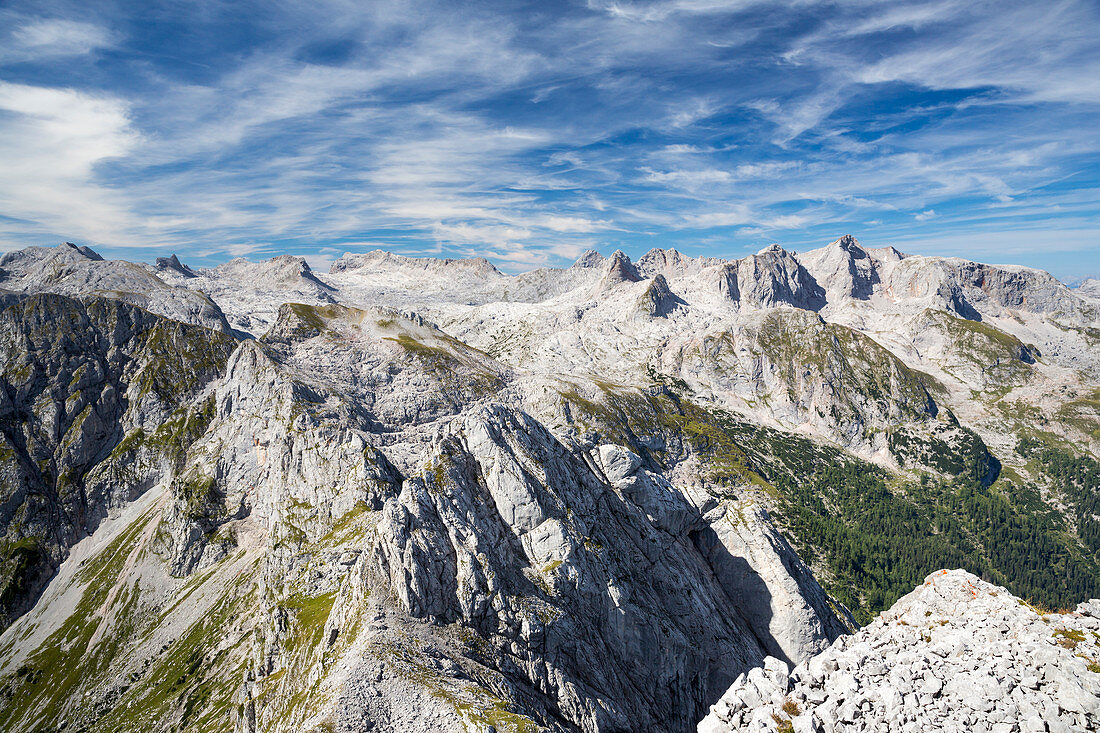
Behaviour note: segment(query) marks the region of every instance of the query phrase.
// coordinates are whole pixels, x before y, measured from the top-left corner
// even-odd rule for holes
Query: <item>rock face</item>
[[[828,246],[801,256],[800,260],[817,282],[827,289],[828,299],[833,302],[847,298],[867,300],[881,284],[884,271],[901,259],[901,255],[891,248],[883,250],[869,250],[861,246],[853,236],[845,235]]]
[[[1033,544],[1059,554],[1075,583],[1095,572],[1083,548],[1097,547],[1091,447],[1100,425],[1090,372],[1098,323],[1093,302],[1032,271],[901,255],[846,239],[801,256],[774,246],[738,261],[653,250],[634,264],[626,254],[585,254],[572,266],[506,276],[484,260],[414,259],[381,252],[344,256],[323,274],[293,256],[196,270],[171,257],[151,266],[112,262],[72,245],[10,253],[0,261],[0,607],[0,730],[132,731],[165,728],[192,731],[690,731],[740,675],[761,682],[834,651],[855,618],[835,598],[849,576],[861,579],[849,602],[861,614],[883,597],[872,561],[920,562],[923,553],[879,541],[864,556],[859,524],[901,532],[914,543],[942,527],[953,555],[977,556],[973,531],[1048,528]],[[1033,414],[1044,415],[1042,439],[1080,444],[1056,482],[1037,470],[1046,443],[1015,452]],[[858,518],[842,528],[836,521],[854,489]],[[999,483],[1001,461],[1012,464],[1014,484]],[[948,524],[970,511],[982,524]]]
[[[736,681],[700,724],[699,733],[725,733],[731,731],[1076,731],[1096,730],[1100,723],[1100,600],[1085,602],[1069,613],[1040,613],[1007,591],[959,569],[931,574],[924,583],[855,635],[839,639],[831,647],[793,669],[773,658]]]
[[[1095,299],[1100,299],[1100,279],[1092,278],[1088,278],[1080,283],[1076,289],[1078,294]]]
[[[699,346],[692,344],[672,353],[677,360],[663,363],[661,367],[747,403],[767,400],[770,413],[787,424],[812,425],[836,441],[855,446],[868,439],[869,432],[912,422],[936,431],[939,408],[931,392],[936,380],[912,369],[872,339],[852,329],[827,322],[814,313],[805,309],[777,308],[757,312],[741,320],[739,325],[705,333]],[[672,344],[683,343],[675,336]]]
[[[18,612],[25,610],[77,540],[93,532],[108,512],[125,506],[178,464],[189,443],[204,429],[202,416],[188,417],[198,395],[222,370],[236,342],[224,334],[165,319],[119,301],[97,298],[78,301],[60,295],[32,295],[0,312],[0,521],[6,542],[19,548],[4,564],[0,584],[0,622],[6,626]]]
[[[376,554],[407,613],[445,623],[461,621],[491,638],[499,634],[514,641],[508,663],[518,665],[536,688],[548,690],[563,715],[585,730],[689,728],[699,703],[719,694],[723,675],[715,673],[724,661],[734,668],[748,668],[771,649],[784,649],[799,658],[843,631],[807,572],[793,578],[787,569],[800,570],[790,547],[771,543],[767,525],[759,521],[725,538],[663,477],[641,468],[641,458],[616,445],[602,445],[588,457],[571,452],[529,416],[491,407],[455,425],[439,441],[428,474],[411,481],[383,507]],[[756,570],[779,573],[812,624],[774,622],[779,640],[768,623],[773,608],[786,610],[782,602],[768,603],[770,581]],[[750,544],[759,551],[755,567],[736,554]],[[818,594],[803,600],[797,582],[807,582]],[[662,695],[635,697],[634,690],[662,690]]]
[[[75,297],[94,296],[115,298],[173,319],[227,332],[230,328],[220,308],[206,294],[172,286],[160,279],[146,267],[129,262],[105,260],[89,248],[66,243],[54,248],[33,247],[0,256],[0,288],[26,293],[54,293]]]
[[[155,264],[156,269],[170,276],[176,276],[186,278],[196,277],[196,273],[189,267],[185,265],[179,260],[177,255],[173,254],[168,257],[160,257],[156,259]]]
[[[422,320],[388,310],[286,304],[263,340],[239,343],[198,400],[202,420],[183,451],[153,474],[112,470],[112,492],[154,507],[90,538],[103,550],[76,549],[33,611],[15,622],[0,653],[14,682],[3,713],[10,729],[35,729],[52,710],[63,710],[78,728],[110,729],[109,712],[123,706],[138,724],[180,715],[156,671],[182,653],[205,671],[184,689],[248,679],[237,699],[238,720],[259,730],[301,730],[309,720],[328,720],[339,729],[437,730],[506,721],[561,730],[690,729],[737,673],[759,664],[769,652],[800,660],[845,632],[826,595],[762,511],[745,505],[745,518],[707,492],[673,485],[651,458],[618,443],[579,441],[572,430],[555,434],[523,405],[554,419],[550,405],[527,400],[508,369]],[[108,465],[132,465],[131,455],[161,443],[128,426],[139,420],[114,414],[103,419],[116,431]],[[97,666],[77,674],[46,662],[63,637],[79,639]],[[13,352],[42,360],[32,344],[14,341]],[[204,629],[220,613],[230,614],[216,635]],[[328,692],[303,699],[301,685],[320,685]],[[123,543],[126,563],[102,560]],[[61,349],[87,355],[95,341]],[[229,648],[218,646],[222,634],[242,641]],[[108,637],[99,618],[121,626]],[[64,608],[79,610],[57,627]],[[182,412],[177,422],[190,426],[196,419]]]
[[[726,593],[732,597],[758,640],[770,655],[789,661],[805,659],[825,648],[828,642],[846,633],[851,621],[823,611],[832,603],[822,591],[810,572],[780,533],[776,531],[765,509],[750,502],[743,502],[735,508],[724,505],[717,509],[724,521],[711,521],[709,530],[696,534],[694,542],[713,568]]]
[[[797,259],[777,245],[773,245],[754,255],[725,265],[721,268],[717,286],[723,295],[742,306],[752,308],[762,308],[786,305],[809,310],[818,310],[825,305],[825,293],[819,285]]]

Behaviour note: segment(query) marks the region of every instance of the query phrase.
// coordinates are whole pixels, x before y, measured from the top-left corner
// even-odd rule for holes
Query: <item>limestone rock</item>
[[[846,637],[852,619],[823,590],[771,517],[781,506],[770,474],[808,455],[874,461],[885,471],[979,472],[988,484],[1016,442],[1002,409],[1039,410],[1052,433],[1090,445],[1096,302],[1028,270],[907,256],[842,238],[823,250],[799,255],[776,247],[733,261],[655,249],[634,263],[624,254],[585,254],[575,265],[506,276],[486,261],[407,258],[380,252],[344,256],[325,274],[290,256],[195,271],[172,257],[153,266],[111,262],[75,245],[10,253],[0,263],[0,471],[4,588],[11,625],[0,637],[0,717],[13,732],[63,724],[70,730],[231,727],[240,731],[483,730],[691,730],[713,705],[706,727],[766,729],[787,713],[793,730],[876,729],[882,712],[906,731],[981,723],[1063,729],[1092,725],[1093,688],[1063,679],[1088,679],[1088,662],[1066,658],[1063,642],[1091,655],[1098,603],[1083,605],[1040,640],[986,593],[977,606],[939,580],[899,618]],[[183,306],[203,303],[226,315],[212,331],[183,323],[206,318]],[[988,703],[1011,700],[1014,719]]]
[[[799,730],[853,731],[862,730],[1002,730],[1079,730],[1094,730],[1100,723],[1100,672],[1095,661],[1100,654],[1099,617],[1094,615],[1100,602],[1090,601],[1069,614],[1040,614],[1005,589],[991,585],[962,570],[943,570],[928,576],[923,585],[901,599],[869,625],[792,669],[789,679],[776,661],[764,663],[765,674],[738,678],[699,726],[699,731],[781,730],[784,724]]]
[[[5,254],[0,259],[0,288],[27,293],[55,293],[73,297],[94,296],[115,298],[166,317],[228,333],[230,328],[220,308],[204,294],[173,286],[163,281],[146,267],[121,260],[107,261],[89,248],[65,243],[55,248],[33,247]]]

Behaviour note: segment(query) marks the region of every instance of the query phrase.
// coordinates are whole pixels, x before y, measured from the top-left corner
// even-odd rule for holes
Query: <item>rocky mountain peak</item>
[[[607,260],[604,265],[604,273],[601,279],[601,286],[612,286],[619,283],[628,282],[638,282],[643,279],[627,255],[620,250],[616,250]]]
[[[504,276],[488,259],[483,257],[461,258],[409,257],[382,250],[374,250],[363,254],[346,253],[330,265],[330,274],[346,272],[363,269],[374,270],[397,270],[429,272],[462,272],[486,276]]]
[[[197,276],[194,270],[180,261],[176,254],[173,254],[168,257],[160,257],[155,260],[155,266],[158,270],[165,271],[170,271],[180,276],[187,278],[192,278]]]
[[[638,270],[644,277],[653,277],[658,274],[662,274],[667,278],[674,279],[695,276],[708,269],[720,266],[726,263],[724,259],[709,257],[691,257],[671,248],[667,249],[653,248],[640,258],[636,264]]]
[[[94,294],[105,294],[174,319],[225,331],[231,330],[220,308],[203,294],[167,283],[155,274],[155,268],[120,260],[105,260],[92,250],[68,242],[53,248],[33,247],[9,253],[0,258],[0,288],[28,294],[46,292],[79,297]]]
[[[874,254],[880,259],[884,261],[897,262],[909,256],[892,246],[887,246],[885,247],[874,249]]]
[[[592,268],[597,267],[605,261],[605,257],[595,250],[587,250],[573,263],[572,268]]]
[[[791,670],[777,659],[766,659],[764,666],[739,677],[699,726],[700,733],[730,733],[734,731],[837,731],[902,730],[1000,730],[1047,731],[1096,730],[1100,722],[1100,674],[1088,665],[1100,655],[1100,600],[1082,603],[1072,613],[1040,613],[1006,590],[962,570],[941,570],[927,577],[923,584],[857,633],[837,640],[827,649]]]
[[[686,302],[679,297],[670,289],[667,279],[661,274],[656,274],[643,296],[643,309],[649,315],[655,317],[665,317],[676,307]]]
[[[851,251],[854,249],[862,252],[862,248],[856,238],[850,234],[846,234],[841,237],[828,246],[834,246],[844,251]]]
[[[1100,298],[1100,279],[1088,278],[1081,282],[1076,288],[1077,292],[1088,297],[1096,298]]]
[[[818,283],[824,287],[831,301],[851,298],[866,300],[875,292],[875,286],[881,281],[880,262],[851,235],[845,235],[825,247],[802,254],[799,259]]]
[[[636,264],[640,271],[646,271],[650,270],[661,271],[672,268],[682,268],[687,260],[692,259],[673,248],[652,248],[641,257]]]
[[[302,257],[290,255],[281,255],[255,264],[241,258],[231,261],[241,270],[250,272],[253,276],[288,284],[294,284],[304,281],[325,290],[334,290],[334,288],[318,279],[306,260]]]
[[[825,305],[825,293],[811,275],[793,255],[778,245],[771,245],[758,253],[727,264],[717,272],[720,292],[744,306],[767,307],[783,304],[810,310],[818,310]]]
[[[29,247],[0,255],[0,267],[7,273],[7,277],[24,277],[37,274],[40,278],[45,272],[56,273],[59,267],[72,264],[92,263],[103,262],[103,258],[96,252],[90,248],[69,242],[64,242],[54,247]]]
[[[329,298],[328,293],[336,289],[330,285],[320,281],[304,258],[290,254],[281,254],[271,259],[258,262],[238,258],[217,266],[212,270],[204,271],[204,275],[216,281],[232,281],[233,287],[247,291],[256,291],[256,289],[288,289],[293,292],[315,294],[323,300]]]
[[[77,254],[89,260],[96,261],[103,261],[102,257],[90,247],[77,245],[70,242],[63,242],[57,249],[63,252]]]

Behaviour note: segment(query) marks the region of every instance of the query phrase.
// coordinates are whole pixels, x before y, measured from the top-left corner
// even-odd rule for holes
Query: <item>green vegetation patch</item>
[[[1068,649],[1075,649],[1077,645],[1085,640],[1084,632],[1073,629],[1059,628],[1053,633],[1053,637],[1056,639],[1058,644]]]
[[[328,545],[347,541],[360,534],[357,530],[361,519],[372,511],[365,501],[358,500],[352,508],[335,521],[327,534],[318,543],[322,545]]]
[[[1100,556],[1100,463],[1090,455],[1075,456],[1064,447],[1031,437],[1024,437],[1018,441],[1016,452],[1030,461],[1031,465],[1049,478],[1053,487],[1066,498],[1071,506],[1076,528],[1076,536],[1091,553]],[[1098,597],[1094,593],[1089,597]]]
[[[908,367],[889,351],[867,336],[845,326],[824,322],[816,315],[801,311],[772,311],[763,318],[758,334],[758,341],[763,352],[778,369],[792,396],[797,392],[805,368],[810,365],[823,375],[827,375],[838,393],[850,401],[852,395],[860,395],[870,402],[895,405],[905,414],[921,419],[928,414],[933,402],[930,391],[943,392],[942,386],[931,376]]]
[[[1100,387],[1090,391],[1084,396],[1068,401],[1059,407],[1056,413],[1057,419],[1063,423],[1074,427],[1095,439],[1100,439]]]
[[[396,337],[383,337],[389,341],[395,342],[412,355],[431,361],[441,361],[447,363],[458,362],[456,358],[449,350],[442,347],[428,345],[414,338],[406,333],[401,333]]]
[[[922,315],[933,322],[951,337],[961,353],[966,354],[975,361],[986,365],[1001,360],[1023,362],[1029,362],[1039,355],[1039,350],[1034,345],[1026,345],[1016,337],[985,322],[962,318],[943,311],[927,309]]]
[[[903,468],[927,468],[948,476],[966,476],[987,484],[995,480],[1000,468],[999,463],[989,452],[984,442],[975,432],[967,428],[957,427],[946,432],[930,432],[914,427],[902,426],[889,430],[887,438],[888,447]]]
[[[142,396],[152,393],[168,404],[177,404],[185,397],[192,394],[207,382],[224,372],[228,359],[238,342],[234,337],[204,328],[165,319],[158,319],[154,325],[139,336],[139,347],[134,356],[142,366],[132,379]]]
[[[1082,551],[1074,537],[1067,536],[1061,516],[1038,501],[1034,490],[1003,481],[987,488],[966,475],[946,480],[925,475],[918,481],[887,486],[888,474],[873,466],[854,461],[842,466],[826,467],[799,481],[783,477],[775,483],[784,496],[781,523],[811,562],[819,556],[832,576],[823,583],[863,624],[923,581],[924,576],[938,569],[961,567],[995,583],[1007,586],[1014,594],[1054,606],[1065,606],[1100,593],[1100,568],[1094,555]]]
[[[287,651],[293,655],[313,649],[321,643],[324,629],[336,598],[336,593],[332,592],[314,597],[297,594],[289,597],[279,604],[294,621],[294,628],[286,640]]]
[[[195,472],[178,478],[173,483],[173,492],[177,498],[183,505],[183,515],[192,520],[199,520],[210,517],[215,508],[216,501],[219,497],[219,492],[216,480],[212,477]]]
[[[44,558],[41,537],[33,536],[12,540],[0,540],[0,614],[5,615],[13,611],[20,599],[24,597],[32,581],[39,571],[40,563]]]
[[[78,691],[93,689],[106,674],[122,649],[135,635],[137,588],[121,576],[126,562],[136,549],[137,539],[154,515],[149,511],[130,525],[104,549],[87,560],[76,576],[76,581],[87,584],[76,607],[63,624],[29,655],[14,678],[7,678],[0,693],[0,729],[6,730],[15,728],[38,729],[64,719],[77,709],[82,698]],[[102,625],[112,624],[94,645],[92,641]]]
[[[708,471],[706,479],[720,488],[749,484],[768,489],[768,483],[759,473],[749,456],[733,436],[728,416],[719,411],[709,410],[676,395],[653,394],[597,382],[602,392],[599,400],[588,399],[575,390],[565,390],[561,394],[567,405],[567,415],[581,430],[595,430],[602,441],[630,446],[664,468],[685,457],[688,447],[697,453]],[[646,447],[653,437],[664,447],[652,449]]]
[[[151,730],[171,720],[178,720],[178,731],[230,731],[234,697],[248,663],[247,656],[240,653],[239,647],[226,644],[226,633],[254,603],[255,590],[242,591],[249,580],[247,574],[225,589],[208,612],[165,648],[149,668],[118,700],[113,709],[95,723],[96,731],[118,731]]]
[[[487,358],[489,356],[455,339],[445,340],[451,348],[426,344],[407,333],[400,333],[395,337],[382,337],[387,341],[398,344],[406,353],[412,356],[449,390],[455,390],[478,397],[492,393],[503,385],[502,377],[474,360],[467,364],[457,356],[456,351],[464,351],[468,354]]]
[[[128,454],[144,449],[154,452],[180,465],[189,447],[206,432],[216,413],[215,397],[211,396],[195,407],[188,406],[179,408],[151,434],[147,433],[141,428],[137,428],[126,434],[113,450],[107,461],[117,461]]]

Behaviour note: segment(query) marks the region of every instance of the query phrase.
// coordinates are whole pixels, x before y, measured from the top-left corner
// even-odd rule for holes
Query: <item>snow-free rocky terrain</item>
[[[818,701],[816,661],[841,651],[903,642],[904,624],[878,621],[846,637],[940,567],[965,567],[1031,601],[1064,608],[1100,595],[1100,305],[1093,288],[1069,289],[1042,271],[866,248],[848,236],[817,250],[796,254],[774,246],[738,261],[653,250],[638,260],[589,252],[570,267],[506,276],[485,260],[412,259],[381,252],[346,255],[321,274],[294,256],[196,270],[173,256],[148,265],[105,260],[86,247],[29,248],[0,257],[0,731],[690,731],[733,688],[800,664],[801,721],[872,720],[871,669],[853,669],[842,696]],[[998,724],[1024,725],[1033,711],[1051,727],[1096,723],[1043,677]],[[1086,636],[1067,672],[1095,695],[1096,650]],[[926,599],[933,641],[968,622],[966,609],[942,610]],[[1014,665],[1042,627],[990,641]],[[967,658],[934,651],[907,671],[932,677]],[[967,714],[944,692],[921,720],[962,721]],[[725,726],[759,719],[748,699],[715,709]],[[900,686],[890,701],[902,717],[914,703]],[[1005,629],[1023,629],[1021,616],[1004,616]]]
[[[732,731],[934,731],[999,733],[1093,731],[1100,729],[1100,667],[1094,660],[1100,656],[1100,601],[1091,600],[1066,613],[1042,613],[1007,591],[961,570],[937,572],[857,634],[839,638],[830,648],[791,669],[774,657],[737,680],[699,726],[700,733],[728,733]]]

